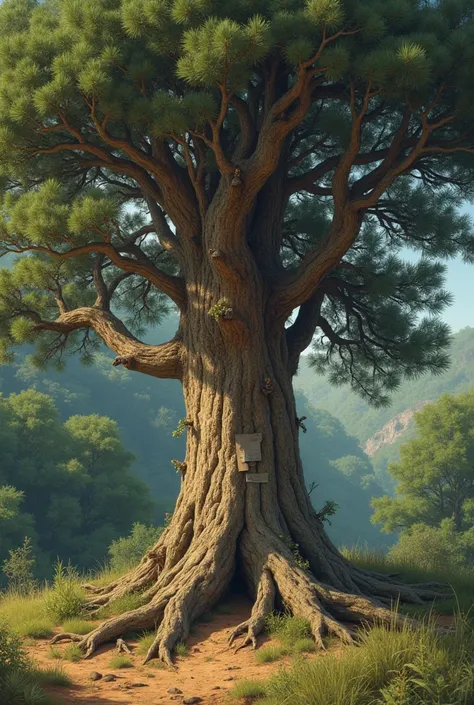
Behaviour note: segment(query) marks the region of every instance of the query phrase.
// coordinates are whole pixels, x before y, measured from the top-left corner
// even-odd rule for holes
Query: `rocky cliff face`
[[[419,411],[432,400],[424,400],[418,402],[412,407],[398,414],[394,417],[366,441],[363,451],[369,456],[373,456],[381,447],[395,443],[404,433],[412,423],[414,414]]]

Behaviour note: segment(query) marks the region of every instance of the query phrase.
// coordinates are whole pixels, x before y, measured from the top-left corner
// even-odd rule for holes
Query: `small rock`
[[[130,686],[132,688],[149,687],[148,684],[143,683],[139,682],[135,683],[131,683]]]
[[[217,686],[213,687],[213,690],[220,690],[221,688],[220,686]]]
[[[194,647],[192,651],[194,652],[192,653],[201,653],[201,651],[198,647]]]
[[[88,675],[89,680],[96,681],[100,680],[102,678],[102,674],[98,672],[94,671],[95,672],[91,672],[89,676]]]
[[[202,702],[202,698],[195,696],[191,696],[193,697],[188,697],[184,698],[183,703],[185,705],[197,705],[197,704]]]
[[[229,666],[225,669],[230,671],[233,670],[241,670],[241,667],[237,666]]]
[[[173,687],[172,687],[167,690],[167,693],[172,694],[182,694],[182,692],[179,688]]]
[[[182,695],[174,695],[173,697],[172,695],[170,699],[176,701],[182,701]]]
[[[234,680],[233,676],[231,676],[224,678],[223,681],[230,681]]]
[[[112,682],[116,680],[116,676],[112,674],[108,674],[103,677],[103,681],[106,682]]]

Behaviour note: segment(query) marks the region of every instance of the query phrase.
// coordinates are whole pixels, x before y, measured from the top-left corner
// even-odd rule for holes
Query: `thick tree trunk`
[[[390,603],[398,598],[415,602],[434,596],[432,592],[417,590],[351,567],[332,544],[306,492],[298,447],[298,428],[285,333],[274,325],[269,302],[253,270],[245,271],[245,262],[233,268],[235,276],[216,278],[215,269],[199,264],[207,275],[188,283],[189,305],[181,323],[183,385],[187,414],[187,451],[182,467],[182,486],[172,520],[156,546],[129,575],[106,588],[93,591],[89,606],[95,610],[130,591],[143,591],[145,605],[106,622],[79,642],[88,656],[101,643],[131,630],[157,627],[157,637],[146,659],[158,656],[170,665],[174,644],[187,637],[192,622],[215,605],[228,588],[237,566],[242,572],[256,603],[248,621],[236,629],[231,641],[245,632],[244,644],[255,643],[267,614],[274,609],[276,597],[291,611],[308,619],[315,639],[320,646],[325,632],[335,633],[348,643],[352,632],[338,620],[391,620]],[[257,472],[269,474],[267,484],[246,483],[246,475],[237,468],[235,434],[262,433],[262,459]],[[227,264],[216,251],[214,266],[225,268]],[[220,311],[211,308],[220,300],[224,301]]]

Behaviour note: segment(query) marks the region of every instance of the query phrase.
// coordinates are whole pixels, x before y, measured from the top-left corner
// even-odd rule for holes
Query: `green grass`
[[[44,597],[44,591],[42,592],[36,592],[30,595],[17,594],[13,592],[10,592],[0,596],[0,621],[5,622],[9,627],[22,636],[27,636],[28,629],[35,623],[41,622],[43,627],[47,626],[52,630],[54,626],[54,620],[47,618],[45,614]]]
[[[254,699],[263,697],[266,693],[266,687],[264,682],[256,680],[242,680],[237,683],[234,686],[229,692],[229,694],[232,698],[239,699],[247,698],[248,699]]]
[[[51,646],[48,653],[48,658],[58,660],[63,658],[63,656],[62,651],[58,648],[59,647]]]
[[[176,644],[175,649],[175,654],[178,656],[185,657],[189,655],[189,651],[187,646],[184,642],[180,642]]]
[[[311,634],[309,622],[305,619],[300,617],[292,616],[288,614],[278,614],[274,613],[268,616],[266,623],[266,629],[267,633],[281,641],[283,644],[291,645],[296,641],[300,639],[309,638]]]
[[[34,671],[19,671],[13,670],[5,676],[2,682],[1,699],[2,705],[53,705],[51,699],[36,680]]]
[[[291,669],[281,670],[268,681],[265,688],[267,696],[261,705],[448,705],[471,705],[474,701],[474,666],[472,655],[474,648],[474,633],[472,627],[460,616],[456,621],[456,629],[452,635],[440,635],[429,622],[415,629],[407,625],[399,631],[392,630],[389,626],[378,626],[361,634],[361,645],[357,648],[349,647],[339,656],[328,654],[324,658],[308,661],[297,658]]]
[[[119,615],[137,608],[144,604],[144,599],[142,595],[137,593],[131,593],[115,600],[101,609],[100,609],[96,616],[101,619],[104,618]]]
[[[149,649],[152,645],[155,639],[156,634],[153,632],[146,632],[138,639],[136,649],[138,653],[146,655]]]
[[[62,667],[58,666],[34,671],[35,672],[35,677],[41,685],[46,686],[71,687],[72,683],[72,680]]]
[[[459,610],[467,614],[474,605],[474,569],[460,568],[454,569],[449,567],[435,571],[428,571],[408,562],[404,563],[396,562],[381,552],[367,547],[354,546],[349,548],[344,547],[340,549],[344,556],[359,567],[367,570],[384,574],[397,574],[397,579],[409,583],[417,583],[430,582],[441,583],[451,586],[453,593],[453,597],[435,601],[434,606],[434,611],[440,614],[452,614]],[[424,610],[403,606],[403,612],[410,614],[415,614],[427,613],[433,608],[433,604],[427,603]]]
[[[121,655],[117,655],[112,658],[109,663],[109,667],[112,669],[121,669],[132,668],[133,666],[131,659],[126,656]]]
[[[24,637],[30,637],[34,639],[44,639],[51,638],[54,633],[54,629],[50,619],[46,618],[38,618],[25,621],[17,625],[17,633]]]
[[[316,651],[316,646],[312,638],[300,638],[295,641],[293,645],[291,650],[293,654],[311,653]]]
[[[69,633],[80,635],[84,635],[88,633],[94,629],[93,625],[89,621],[82,619],[75,618],[75,619],[66,620],[62,625],[62,631]]]
[[[257,663],[262,664],[267,663],[271,663],[279,660],[286,656],[290,654],[290,650],[287,646],[280,644],[276,645],[271,645],[265,646],[261,648],[255,652],[255,656]]]
[[[77,643],[70,643],[63,652],[62,657],[66,660],[73,662],[78,662],[83,658],[83,654]]]

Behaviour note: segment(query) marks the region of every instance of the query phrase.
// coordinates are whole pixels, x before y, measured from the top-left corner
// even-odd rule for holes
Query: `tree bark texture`
[[[232,233],[225,233],[226,248],[219,247],[224,226],[217,211],[204,246],[195,245],[186,263],[187,304],[174,345],[177,361],[173,368],[182,381],[187,413],[187,452],[181,463],[182,485],[173,518],[157,544],[131,573],[103,589],[91,588],[89,607],[99,613],[102,606],[130,592],[143,592],[144,606],[106,621],[79,642],[87,656],[101,644],[132,630],[156,628],[156,638],[146,658],[158,657],[171,666],[174,645],[187,637],[192,623],[225,595],[236,569],[243,574],[256,603],[248,620],[232,633],[231,642],[243,634],[243,645],[254,645],[277,601],[295,614],[308,618],[317,645],[322,646],[324,633],[336,634],[346,643],[353,639],[347,621],[394,620],[389,606],[398,599],[416,602],[434,597],[433,589],[406,586],[351,566],[330,541],[306,491],[299,453],[297,414],[292,386],[294,366],[289,348],[291,339],[274,316],[272,294],[247,247],[231,248]],[[268,483],[246,483],[246,474],[237,469],[235,434],[262,433],[262,458],[257,467],[259,473],[268,473]],[[124,364],[134,370],[133,351]],[[157,367],[164,349],[156,348]]]

